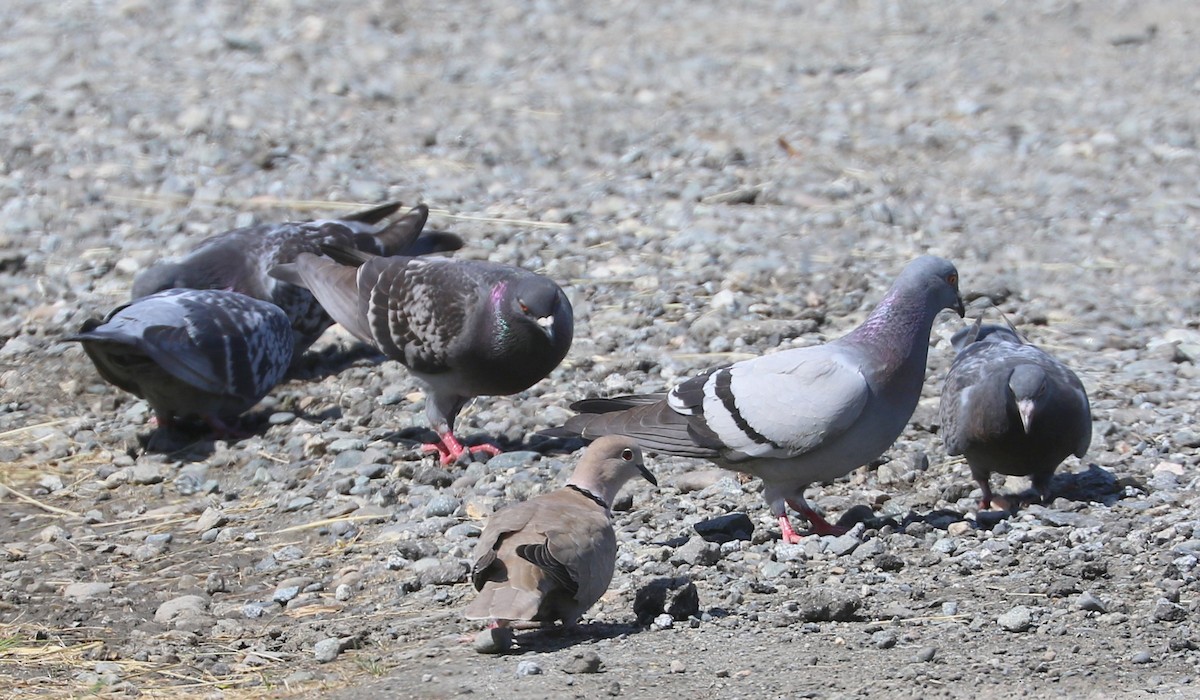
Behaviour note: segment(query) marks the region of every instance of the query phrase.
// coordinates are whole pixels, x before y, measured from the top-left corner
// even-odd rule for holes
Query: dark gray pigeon
[[[580,413],[551,434],[576,433],[588,440],[608,433],[633,436],[647,451],[707,459],[725,468],[758,476],[764,483],[764,497],[780,523],[784,541],[799,541],[787,515],[787,504],[804,515],[819,534],[845,531],[828,523],[807,505],[803,492],[810,483],[833,480],[878,457],[896,440],[911,416],[922,392],[931,326],[939,311],[950,308],[963,315],[956,268],[946,259],[928,256],[909,262],[881,302],[858,328],[828,344],[782,351],[711,370],[682,383],[667,394],[584,400],[571,406]]]
[[[223,434],[238,434],[228,423],[260,400],[285,375],[292,357],[293,335],[284,312],[273,304],[230,291],[177,289],[160,292],[118,307],[103,320],[87,320],[79,332],[64,339],[80,342],[104,380],[148,401],[162,426],[169,429],[176,419],[199,418]]]
[[[440,452],[442,463],[450,463],[467,451],[453,435],[454,418],[473,396],[506,395],[523,391],[549,374],[565,357],[573,337],[572,307],[562,290],[551,279],[522,269],[497,263],[442,258],[380,257],[337,246],[321,247],[337,261],[305,253],[298,256],[295,263],[274,268],[273,275],[311,290],[330,315],[354,336],[373,345],[390,358],[399,361],[428,386],[427,416],[440,441],[424,448]],[[477,445],[469,450],[499,453],[493,445]]]
[[[949,455],[964,455],[982,494],[979,508],[986,509],[992,506],[993,494],[989,484],[989,474],[1028,475],[1039,498],[1046,500],[1054,470],[1071,453],[1082,459],[1090,445],[1092,428],[1090,406],[1082,383],[1070,369],[1040,349],[1023,341],[1015,332],[1007,328],[977,323],[956,333],[953,342],[959,351],[946,378],[940,408],[943,441]]]
[[[402,217],[387,225],[379,224],[400,209],[400,203],[393,202],[335,219],[265,224],[231,230],[206,239],[187,255],[175,261],[157,263],[141,273],[134,281],[132,297],[136,299],[167,289],[182,288],[231,290],[274,303],[284,310],[295,333],[295,357],[300,355],[334,322],[307,290],[270,277],[268,271],[277,265],[293,261],[301,252],[319,253],[321,243],[341,245],[380,255],[414,255],[455,250],[461,247],[461,239],[450,233],[422,230],[428,218],[428,207],[419,204]]]

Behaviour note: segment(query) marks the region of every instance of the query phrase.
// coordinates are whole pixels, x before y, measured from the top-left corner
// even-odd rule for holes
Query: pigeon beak
[[[537,325],[541,328],[552,341],[554,338],[554,317],[551,315],[549,316],[540,317],[536,319]]]
[[[1034,403],[1032,399],[1022,399],[1017,402],[1017,409],[1024,429],[1027,435],[1031,431],[1032,414],[1034,410]]]
[[[658,485],[657,479],[654,476],[643,464],[638,464],[638,469],[642,476],[653,485],[657,487]]]
[[[951,307],[961,318],[965,318],[965,305],[960,295],[956,297],[956,306]]]

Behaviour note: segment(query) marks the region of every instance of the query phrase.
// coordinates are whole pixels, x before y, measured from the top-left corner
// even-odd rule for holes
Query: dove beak
[[[1032,414],[1034,410],[1034,403],[1032,399],[1022,399],[1017,402],[1017,409],[1024,429],[1027,434],[1031,431]]]
[[[536,318],[537,325],[542,328],[542,329],[552,341],[554,337],[554,326],[555,318],[551,315]]]
[[[657,487],[658,485],[657,479],[654,476],[642,463],[637,465],[639,471],[643,477],[653,485]]]

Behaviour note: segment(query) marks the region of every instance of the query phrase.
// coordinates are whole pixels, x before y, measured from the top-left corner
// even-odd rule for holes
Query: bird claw
[[[456,462],[465,454],[470,456],[478,452],[485,452],[491,456],[495,456],[503,452],[497,447],[486,443],[478,445],[463,446],[450,432],[440,436],[441,441],[437,443],[426,443],[421,446],[422,452],[438,452],[441,465],[446,466]]]

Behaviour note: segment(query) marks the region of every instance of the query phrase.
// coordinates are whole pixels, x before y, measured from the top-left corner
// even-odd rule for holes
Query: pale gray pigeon
[[[550,279],[526,270],[493,262],[427,257],[378,257],[338,246],[325,246],[321,249],[338,260],[301,253],[295,263],[274,268],[273,275],[311,290],[328,313],[352,334],[408,367],[430,390],[425,404],[428,418],[440,441],[424,447],[438,452],[446,465],[468,452],[484,451],[495,455],[500,450],[488,444],[464,448],[452,432],[456,415],[475,396],[512,394],[525,390],[548,375],[564,359],[573,339],[572,307],[563,291]]]
[[[640,475],[657,486],[655,478],[645,467],[641,450],[633,439],[617,436],[601,438],[586,449],[566,487],[496,511],[489,519],[474,550],[471,580],[479,594],[464,611],[466,619],[486,619],[501,627],[515,621],[574,624],[607,590],[614,572],[617,544],[612,522],[611,507],[620,489],[629,480]]]
[[[285,314],[278,306],[231,291],[176,289],[153,294],[116,308],[102,321],[93,318],[84,323],[80,331],[63,339],[80,342],[104,379],[122,389],[147,400],[162,427],[169,429],[176,419],[200,418],[222,434],[238,435],[228,423],[256,403],[284,377],[292,357],[293,335]]]
[[[941,430],[948,455],[963,455],[982,492],[980,509],[990,508],[994,497],[988,480],[991,473],[1031,477],[1033,489],[1041,500],[1048,498],[1050,481],[1058,465],[1071,453],[1082,459],[1090,446],[1092,427],[1089,403],[1082,383],[1070,369],[1044,351],[1024,341],[1011,329],[993,325],[983,326],[978,322],[954,335],[954,344],[959,351],[946,378],[940,406]]]
[[[634,436],[647,451],[708,459],[723,467],[757,476],[763,480],[763,495],[780,524],[784,541],[800,540],[787,517],[787,504],[804,515],[819,534],[845,531],[828,523],[807,505],[803,492],[810,483],[833,480],[878,457],[896,440],[918,404],[925,375],[929,336],[935,316],[946,308],[964,314],[956,268],[945,259],[925,255],[908,264],[879,304],[860,326],[843,337],[823,345],[786,350],[710,370],[675,387],[670,393],[579,401],[571,407],[581,412],[552,434],[575,433],[587,439],[609,434]]]
[[[400,208],[400,202],[392,202],[339,218],[257,225],[228,231],[206,239],[191,252],[178,260],[158,263],[143,271],[134,281],[132,297],[136,299],[167,289],[182,288],[231,290],[277,304],[285,311],[295,334],[294,356],[298,357],[334,322],[308,291],[269,276],[268,271],[277,265],[292,262],[301,252],[319,253],[321,243],[341,245],[380,255],[417,255],[458,249],[463,242],[455,234],[423,230],[428,217],[428,207],[419,204],[402,217],[387,225],[380,224]]]

